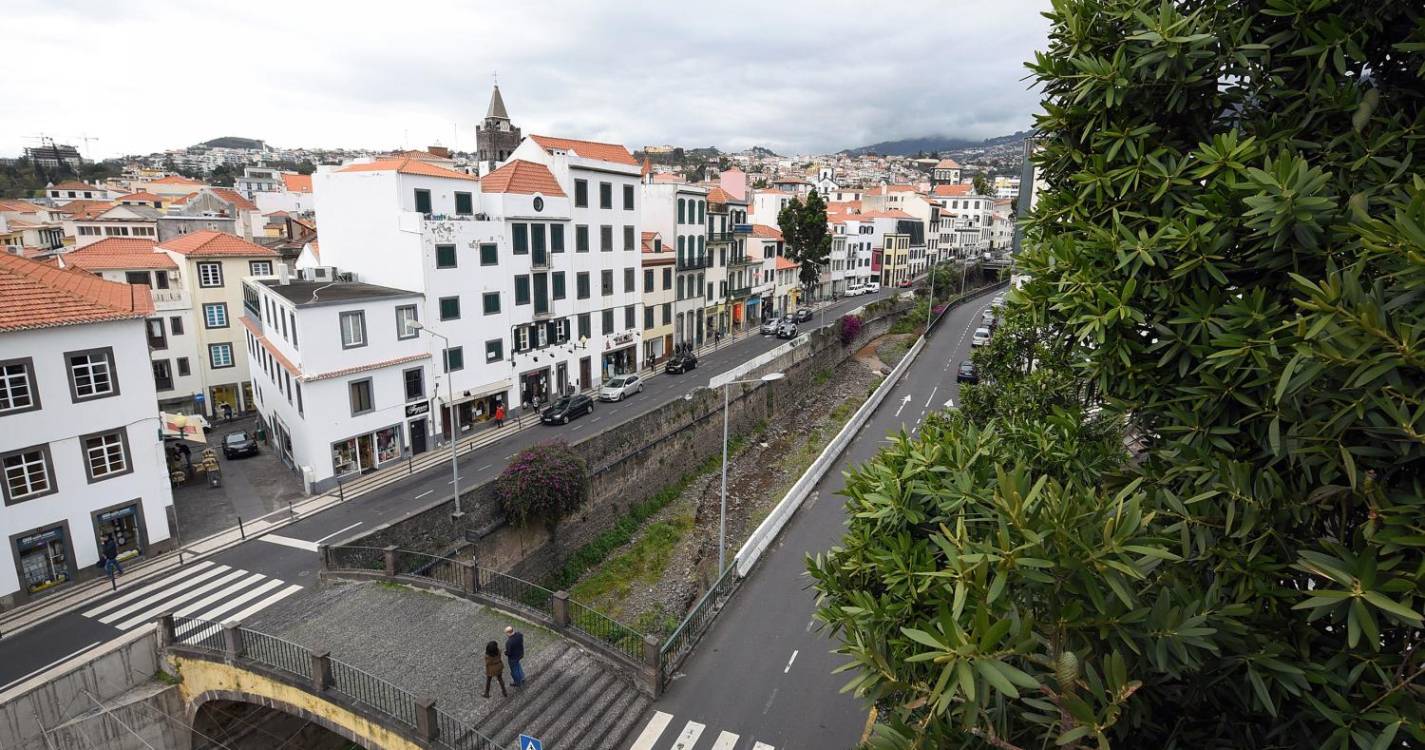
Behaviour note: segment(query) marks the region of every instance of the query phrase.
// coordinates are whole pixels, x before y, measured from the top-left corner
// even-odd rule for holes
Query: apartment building
[[[1,528],[9,565],[0,564],[0,609],[12,607],[95,575],[104,534],[114,534],[122,559],[159,552],[171,547],[168,514],[172,499],[161,439],[144,320],[154,312],[147,288],[98,279],[90,273],[0,254],[0,410]]]
[[[642,333],[643,359],[646,366],[651,366],[663,360],[672,352],[674,343],[673,308],[676,298],[674,291],[675,259],[673,251],[663,243],[661,233],[644,231],[642,235],[643,321],[644,329]]]
[[[748,304],[758,272],[759,259],[749,256],[746,245],[751,228],[748,217],[749,206],[746,200],[738,198],[719,186],[710,188],[708,194],[708,214],[710,246],[718,248],[714,259],[716,274],[713,278],[717,281],[722,304],[718,314],[718,329],[727,332],[741,331],[756,322],[756,316],[749,313]]]
[[[700,345],[712,336],[716,326],[709,326],[705,311],[716,292],[709,289],[708,274],[713,262],[708,252],[707,208],[709,188],[681,183],[653,182],[651,175],[642,180],[643,221],[646,228],[670,239],[675,250],[675,271],[674,336],[676,344]]]
[[[785,314],[785,299],[779,304],[777,281],[777,259],[784,260],[785,246],[783,235],[776,227],[760,224],[752,224],[744,241],[748,256],[753,264],[749,269],[752,285],[747,305],[749,318],[756,324]]]

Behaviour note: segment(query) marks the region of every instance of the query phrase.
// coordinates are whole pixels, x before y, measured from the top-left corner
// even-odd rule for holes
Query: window
[[[503,339],[494,339],[486,341],[486,359],[487,363],[501,361],[503,358]]]
[[[561,224],[552,224],[549,226],[550,244],[551,252],[558,253],[564,252],[564,226]]]
[[[500,296],[498,292],[487,292],[482,295],[483,314],[488,315],[498,314],[501,309]]]
[[[514,223],[512,226],[512,237],[513,253],[517,255],[528,254],[529,250],[529,246],[528,225],[524,223]]]
[[[31,358],[8,360],[0,363],[0,414],[18,413],[37,409],[41,406],[33,372],[33,363]]]
[[[340,312],[339,319],[343,349],[365,346],[367,342],[365,333],[364,312],[360,311]]]
[[[661,316],[663,325],[667,325],[671,324],[672,316],[672,303],[663,303],[662,308],[662,314]]]
[[[419,321],[417,305],[404,305],[395,307],[395,312],[397,328],[397,340],[404,340],[419,336],[419,331],[409,324]]]
[[[612,188],[612,184],[608,182],[601,182],[599,186],[600,190],[600,209],[613,209]]]
[[[299,416],[304,414],[304,407],[301,384],[300,381],[294,384],[296,397],[296,403]]]
[[[169,327],[171,334],[175,336],[182,335],[184,332],[183,318],[179,316],[171,316],[169,319]]]
[[[532,201],[533,210],[536,212],[542,212],[544,207],[544,201],[543,197],[539,196],[535,196]]]
[[[635,248],[635,228],[630,225],[626,225],[623,227],[624,249],[626,251],[633,251]]]
[[[375,410],[372,398],[372,382],[370,378],[349,382],[349,391],[351,411],[352,416],[363,414]]]
[[[452,244],[440,244],[435,247],[436,253],[436,268],[441,269],[453,268],[457,267],[456,247]]]
[[[696,204],[698,208],[698,214],[697,223],[704,224],[706,221],[706,201],[698,201]]]
[[[443,297],[438,300],[440,321],[460,319],[460,301],[458,296]]]
[[[588,207],[588,184],[587,180],[579,179],[575,179],[575,190],[574,203],[575,207]]]
[[[601,225],[600,230],[601,252],[611,252],[613,249],[613,227],[610,225]]]
[[[636,272],[634,268],[630,267],[624,269],[624,291],[627,293],[632,293],[637,291],[636,284]]]
[[[189,359],[185,357],[179,357],[176,361],[178,373],[179,376],[189,376],[191,372]]]
[[[168,360],[154,360],[152,363],[156,391],[162,391],[172,390],[174,386],[171,368]]]
[[[431,194],[428,189],[415,189],[414,193],[415,211],[424,214],[432,214]]]
[[[424,381],[423,368],[418,367],[405,370],[403,374],[405,393],[405,397],[407,401],[413,401],[418,400],[424,397]]]
[[[585,253],[589,252],[589,231],[587,225],[576,225],[576,252]]]
[[[603,309],[601,317],[602,333],[606,335],[613,333],[614,319],[614,312],[612,308]]]
[[[106,348],[66,353],[66,358],[72,398],[75,402],[117,395],[119,391],[113,370],[113,357],[112,348]]]
[[[484,266],[498,265],[498,246],[493,243],[482,243],[480,246],[480,264]]]
[[[517,275],[515,278],[515,305],[525,305],[530,303],[531,294],[530,285],[530,279],[528,275]]]
[[[200,287],[207,288],[223,287],[223,281],[222,264],[215,262],[205,262],[197,264],[197,268]]]
[[[614,294],[614,282],[613,271],[610,269],[605,269],[601,271],[601,295],[608,296]]]
[[[230,343],[209,344],[210,366],[214,369],[220,369],[232,367],[234,366],[232,347]]]
[[[651,329],[655,327],[655,308],[651,306],[646,306],[644,309],[644,329]]]
[[[663,278],[662,289],[665,291],[672,289],[673,268],[665,268],[663,271]]]
[[[677,280],[677,287],[676,298],[680,300],[684,299],[685,293],[685,277],[679,276]]]
[[[467,192],[454,192],[455,206],[455,213],[458,215],[469,215],[473,214],[473,205],[472,194]]]
[[[651,292],[655,291],[655,278],[653,269],[644,269],[644,292]]]
[[[54,492],[55,487],[48,446],[38,445],[0,455],[0,464],[3,468],[5,482],[3,486],[6,505],[12,504]]]
[[[224,328],[228,327],[228,321],[226,303],[208,303],[203,305],[205,327],[210,329],[217,328]]]
[[[97,481],[128,473],[132,470],[129,459],[126,432],[122,429],[112,432],[85,436],[80,439],[85,451],[85,466],[88,479],[91,483]]]
[[[552,272],[552,298],[555,300],[563,300],[566,296],[565,272]]]
[[[590,276],[588,272],[577,272],[576,277],[576,298],[581,300],[590,298]]]
[[[453,372],[463,369],[463,348],[458,346],[449,348],[444,351],[445,372]]]
[[[591,313],[583,313],[578,316],[578,330],[580,338],[582,339],[591,337]]]
[[[624,185],[622,190],[623,194],[623,206],[624,210],[634,210],[634,187],[631,185]]]
[[[633,305],[625,306],[625,316],[624,325],[625,329],[632,329],[636,327],[636,312],[637,306]]]
[[[531,244],[534,251],[542,255],[546,248],[546,225],[541,223],[531,224]]]
[[[531,349],[530,339],[530,326],[526,325],[521,325],[514,329],[512,344],[512,351],[517,352],[527,351]]]
[[[685,200],[680,198],[677,204],[677,223],[685,223]]]
[[[273,271],[272,262],[264,260],[249,261],[249,271],[251,276],[273,276]]]
[[[129,271],[125,273],[125,283],[132,284],[138,284],[147,285],[151,283],[150,273],[146,271]]]

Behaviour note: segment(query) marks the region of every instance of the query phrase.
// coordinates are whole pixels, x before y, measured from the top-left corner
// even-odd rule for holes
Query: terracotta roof
[[[652,171],[652,166],[649,158],[645,157],[643,161],[640,174],[644,177],[647,177]]]
[[[311,175],[292,174],[283,173],[282,178],[285,188],[288,192],[305,193],[312,193],[312,179]]]
[[[239,315],[238,320],[251,334],[257,341],[272,357],[277,363],[294,376],[301,380],[301,370],[283,355],[280,350],[270,343],[263,333],[260,327],[246,315]]]
[[[150,184],[173,185],[182,185],[205,186],[204,182],[179,175],[170,175],[150,182]]]
[[[486,175],[481,181],[481,192],[486,193],[542,194],[547,196],[566,197],[553,175],[545,165],[519,159],[508,162]]]
[[[312,252],[314,258],[320,263],[320,253],[319,242],[314,240],[308,244]]]
[[[667,245],[661,243],[661,234],[657,232],[641,232],[641,247],[643,252],[652,255],[656,258],[666,255],[671,258],[672,256]],[[654,247],[654,239],[660,239],[660,250],[656,253]]]
[[[960,165],[952,159],[946,158],[936,163],[934,168],[939,169],[959,169]]]
[[[231,234],[209,230],[199,230],[163,242],[158,245],[160,249],[172,251],[190,257],[248,256],[261,257],[276,257],[277,253],[270,249],[253,243]]]
[[[782,256],[777,256],[775,259],[776,263],[775,264],[777,270],[787,270],[800,267],[800,264]]]
[[[198,195],[198,192],[193,192],[185,195],[170,199],[170,203],[175,206],[184,205],[189,201]]]
[[[75,219],[90,219],[98,216],[114,206],[113,202],[92,200],[79,200],[69,202],[57,209],[61,212],[69,215]]]
[[[239,193],[229,188],[209,187],[208,191],[227,202],[233,204],[237,210],[258,210],[255,204]]]
[[[147,286],[105,281],[87,273],[61,269],[42,263],[7,254],[0,254],[0,307],[0,332],[144,317],[154,310]]]
[[[49,209],[30,202],[22,200],[0,199],[0,212],[11,213],[38,213]]]
[[[87,270],[148,269],[176,269],[177,265],[169,255],[153,251],[157,242],[151,239],[112,237],[100,240],[60,256],[63,263]]]
[[[784,240],[783,236],[779,229],[767,225],[759,224],[752,225],[752,235],[759,237],[778,240]]]
[[[141,191],[122,196],[115,201],[121,203],[127,201],[140,202],[138,201],[149,202],[161,202],[163,198],[148,192]]]
[[[652,181],[657,184],[682,184],[686,182],[683,176],[671,173],[657,173],[652,176]]]
[[[869,219],[884,218],[907,219],[917,219],[914,216],[898,209],[888,209],[890,210],[873,211],[861,213],[847,218]]]
[[[448,157],[444,157],[426,150],[413,149],[391,153],[387,158],[400,159],[407,158],[430,162],[431,161],[454,161]]]
[[[635,166],[639,165],[625,146],[621,145],[537,135],[532,135],[529,137],[546,150],[558,149],[572,152],[584,158],[624,164]]]
[[[77,190],[99,191],[99,188],[81,181],[73,180],[67,180],[59,183],[51,185],[46,189]]]
[[[301,380],[308,382],[347,376],[362,372],[399,365],[432,358],[432,354],[428,353],[414,354],[382,361],[359,365],[339,370],[302,376]]]
[[[336,171],[343,172],[386,171],[394,171],[401,174],[459,179],[474,181],[479,181],[476,177],[465,173],[449,169],[417,159],[409,158],[388,158],[366,163],[357,163],[344,166]]]
[[[939,197],[955,197],[967,195],[972,191],[973,185],[957,184],[955,185],[936,185],[932,190],[933,195]]]

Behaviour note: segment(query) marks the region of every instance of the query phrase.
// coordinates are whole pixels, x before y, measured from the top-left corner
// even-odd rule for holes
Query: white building
[[[254,202],[261,213],[265,215],[277,211],[285,211],[292,214],[307,214],[315,210],[311,175],[305,175],[289,173],[280,173],[281,183],[279,190],[260,192],[255,195]]]
[[[157,553],[171,546],[167,514],[173,500],[159,432],[160,426],[143,320],[153,309],[145,288],[98,280],[87,273],[0,254],[0,412],[1,528],[10,565],[0,564],[0,609],[8,608],[95,574],[103,534],[115,534],[121,559]]]
[[[118,197],[118,193],[111,190],[75,180],[68,180],[56,184],[52,183],[46,186],[45,195],[53,205],[61,206],[75,200],[87,200],[110,201]]]
[[[674,248],[675,256],[674,343],[700,345],[714,333],[708,327],[704,307],[709,307],[717,292],[708,279],[714,257],[708,253],[707,201],[709,188],[681,183],[661,183],[645,180],[642,186],[642,216],[643,226],[660,234],[664,241]]]

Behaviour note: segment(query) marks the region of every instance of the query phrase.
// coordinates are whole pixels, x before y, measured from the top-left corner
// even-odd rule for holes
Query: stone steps
[[[652,702],[650,698],[628,684],[608,711],[597,717],[595,723],[580,740],[579,747],[586,747],[592,750],[624,750],[623,743],[627,735],[635,726]]]

